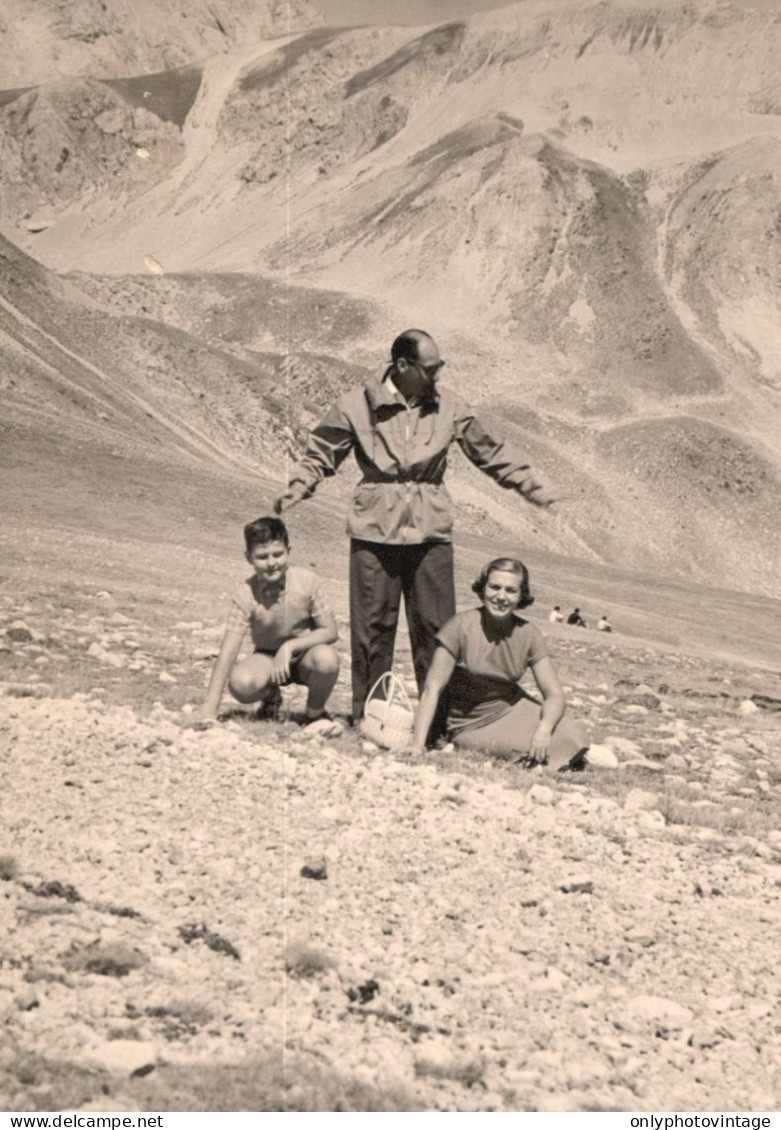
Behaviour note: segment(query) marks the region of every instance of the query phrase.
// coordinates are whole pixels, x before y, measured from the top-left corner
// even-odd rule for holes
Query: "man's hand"
[[[270,680],[273,684],[280,685],[287,681],[290,676],[290,666],[293,656],[293,645],[291,641],[285,641],[278,649],[272,661]]]
[[[527,500],[534,505],[547,509],[556,503],[562,501],[562,496],[555,496],[547,489],[541,486],[535,486],[525,496]]]
[[[287,490],[273,501],[273,510],[278,515],[298,504],[301,500],[301,494],[290,490]]]

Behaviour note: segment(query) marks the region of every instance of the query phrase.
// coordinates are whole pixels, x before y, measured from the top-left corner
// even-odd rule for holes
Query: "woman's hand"
[[[534,763],[543,764],[548,760],[552,729],[545,721],[541,720],[538,724],[533,734],[529,754],[529,760]]]
[[[284,683],[290,676],[290,666],[293,656],[293,646],[292,641],[285,641],[278,649],[273,658],[270,679],[273,684],[280,685]]]

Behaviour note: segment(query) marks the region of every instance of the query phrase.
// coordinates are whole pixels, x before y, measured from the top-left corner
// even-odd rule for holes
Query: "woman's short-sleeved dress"
[[[470,746],[508,755],[528,753],[532,737],[540,716],[540,702],[526,693],[519,684],[526,670],[548,655],[546,643],[537,627],[515,612],[507,622],[495,623],[481,607],[456,614],[437,634],[436,641],[450,652],[457,663],[449,684],[449,708],[448,723],[452,738],[457,745]],[[551,768],[560,768],[588,745],[581,725],[565,717],[556,727],[552,736],[548,763]]]

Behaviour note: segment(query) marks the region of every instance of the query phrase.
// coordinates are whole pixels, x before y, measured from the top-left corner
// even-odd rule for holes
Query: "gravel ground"
[[[773,1110],[777,1101],[774,945],[777,938],[779,836],[764,808],[778,734],[742,738],[739,708],[726,729],[633,702],[602,693],[617,721],[605,740],[623,768],[567,776],[528,775],[478,758],[469,764],[413,763],[362,746],[352,735],[307,739],[298,728],[233,720],[203,731],[182,728],[182,714],[160,706],[146,715],[83,693],[57,699],[35,682],[2,698],[2,896],[0,1106],[9,1109],[119,1109],[185,1109],[172,1081],[208,1072],[212,1083],[193,1109],[534,1110]],[[668,742],[663,758],[635,767],[648,725],[622,736],[618,712],[634,706],[654,716],[655,743]],[[263,1095],[231,1097],[225,1083],[251,1077],[278,1058]],[[708,751],[708,788],[698,792],[697,749]],[[330,1079],[331,1097],[312,1096],[321,1078]]]

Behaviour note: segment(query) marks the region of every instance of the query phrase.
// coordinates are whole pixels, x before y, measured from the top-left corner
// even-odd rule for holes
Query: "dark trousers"
[[[414,669],[418,688],[422,690],[435,645],[434,635],[455,613],[453,543],[432,542],[415,545],[389,545],[353,539],[350,548],[350,601],[353,707],[354,720],[362,717],[366,696],[377,678],[392,667],[401,596],[404,596]],[[443,695],[431,732],[432,739],[444,732],[445,696]]]

